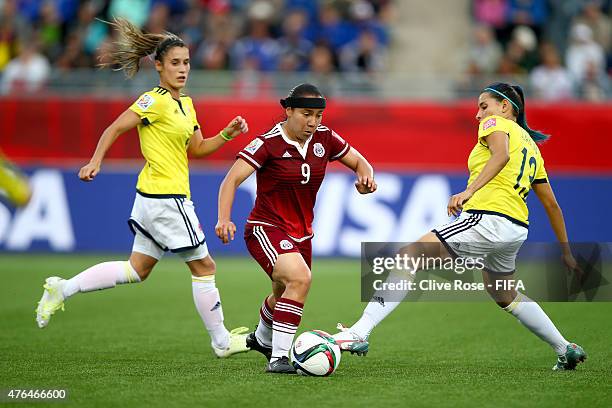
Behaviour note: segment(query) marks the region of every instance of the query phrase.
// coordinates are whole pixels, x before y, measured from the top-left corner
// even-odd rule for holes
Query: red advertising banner
[[[476,140],[477,127],[475,102],[424,103],[344,101],[331,101],[325,114],[323,123],[336,131],[367,156],[370,161],[379,168],[434,171],[465,171],[467,157]],[[46,163],[88,160],[102,132],[133,101],[126,99],[115,99],[52,97],[28,98],[0,98],[0,146],[10,156],[19,162]],[[549,170],[583,173],[610,173],[612,169],[610,128],[612,130],[612,104],[540,104],[527,102],[527,116],[531,127],[552,135],[551,139],[541,148]],[[237,101],[229,99],[198,99],[196,103],[196,110],[205,135],[212,136],[237,114],[249,120],[250,134],[238,139],[208,158],[202,163],[232,160],[235,154],[256,135],[265,132],[285,116],[277,101]],[[136,159],[141,157],[136,132],[132,131],[120,137],[106,157],[113,159]]]

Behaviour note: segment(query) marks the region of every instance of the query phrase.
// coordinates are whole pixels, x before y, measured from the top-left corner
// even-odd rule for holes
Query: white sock
[[[66,280],[63,289],[63,294],[66,299],[78,292],[82,293],[97,290],[112,288],[117,284],[134,283],[140,282],[140,278],[129,261],[114,261],[110,262],[106,262],[95,265],[80,273],[70,279]]]
[[[538,304],[523,294],[518,292],[517,296],[511,304],[503,309],[512,314],[526,327],[533,333],[546,342],[553,348],[558,355],[563,355],[569,342],[563,337],[550,319]]]
[[[362,339],[367,339],[373,329],[401,303],[399,302],[388,302],[380,303],[376,301],[370,301],[366,307],[361,317],[350,329],[351,332],[357,335]]]
[[[272,345],[273,330],[272,329],[273,313],[273,309],[270,309],[266,297],[260,309],[260,320],[255,333],[256,338],[258,342],[262,345],[267,347],[271,347]]]
[[[272,347],[272,337],[273,331],[271,326],[267,326],[260,318],[260,321],[255,332],[255,335],[259,343],[263,346],[268,347]]]
[[[349,330],[358,336],[362,339],[367,339],[373,329],[393,311],[401,303],[408,293],[408,289],[403,291],[393,291],[392,298],[397,301],[385,301],[385,296],[389,298],[389,291],[376,291],[372,298],[366,307],[361,317]],[[387,283],[398,283],[403,280],[414,281],[415,275],[408,272],[400,272],[392,271],[384,282]]]
[[[194,302],[197,310],[211,338],[213,346],[217,348],[224,349],[229,346],[229,333],[224,324],[224,318],[218,289],[216,287],[214,274],[208,276],[198,277],[192,276],[192,287]]]
[[[303,303],[286,298],[277,299],[273,314],[273,321],[272,326],[273,330],[272,343],[272,353],[271,362],[275,361],[282,357],[288,356],[296,332],[301,320],[303,312]]]

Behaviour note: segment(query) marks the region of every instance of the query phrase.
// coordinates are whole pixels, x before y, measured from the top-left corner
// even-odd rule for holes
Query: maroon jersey
[[[303,147],[288,138],[279,123],[268,132],[256,138],[237,155],[257,170],[257,195],[255,205],[248,218],[248,223],[273,225],[281,229],[292,238],[297,239],[312,237],[312,225],[316,195],[324,178],[328,162],[340,159],[350,151],[349,144],[333,131],[324,126],[319,126],[315,132],[306,142]]]

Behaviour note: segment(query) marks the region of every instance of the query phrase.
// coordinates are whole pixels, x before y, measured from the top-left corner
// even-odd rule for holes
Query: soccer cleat
[[[268,361],[270,361],[272,352],[272,348],[261,345],[255,336],[255,332],[252,332],[247,335],[246,342],[246,346],[251,350],[257,351],[265,356]]]
[[[229,344],[227,348],[218,348],[211,344],[214,352],[218,358],[226,358],[234,354],[245,352],[251,350],[247,347],[246,342],[247,335],[243,333],[248,332],[248,328],[244,327],[240,327],[234,329],[230,331],[229,336]]]
[[[36,321],[39,328],[45,328],[49,323],[51,317],[58,309],[64,310],[64,303],[63,288],[65,280],[58,277],[48,277],[43,286],[45,290],[41,298],[35,311],[36,313]]]
[[[286,355],[276,360],[268,363],[265,370],[267,373],[290,374],[296,374],[297,372],[294,366],[289,362],[289,359]]]
[[[364,356],[368,353],[369,349],[369,344],[367,339],[363,339],[354,333],[350,331],[351,330],[340,323],[337,323],[337,329],[341,331],[331,336],[336,342],[340,348],[341,352],[349,352],[352,354],[356,354],[359,356]]]
[[[582,347],[574,343],[571,343],[567,345],[565,354],[558,356],[557,363],[553,366],[552,371],[570,370],[574,370],[578,364],[583,362],[586,360],[587,356],[586,352],[584,351]]]

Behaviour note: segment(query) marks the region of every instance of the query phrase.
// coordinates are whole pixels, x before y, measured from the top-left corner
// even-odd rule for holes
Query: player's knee
[[[511,304],[516,296],[514,296],[510,293],[507,292],[503,292],[489,291],[489,294],[496,304],[502,308],[504,308]]]
[[[129,259],[129,262],[131,266],[138,275],[141,282],[147,279],[157,262],[157,259],[147,256],[136,253],[132,253]]]
[[[131,264],[134,270],[138,275],[139,277],[141,282],[147,279],[153,269],[153,266],[146,265],[142,264],[138,264],[136,265],[132,262],[130,261]]]
[[[216,262],[209,256],[202,260],[202,267],[206,274],[211,275],[216,273]]]
[[[130,258],[130,263],[135,272],[137,273],[139,277],[141,282],[147,279],[151,272],[152,272],[154,265],[149,263],[143,262],[134,261]]]
[[[214,275],[216,272],[216,264],[212,257],[208,256],[206,257],[189,263],[190,268],[193,276],[203,276]]]
[[[309,270],[305,269],[291,278],[291,279],[286,286],[291,286],[293,290],[296,290],[303,293],[307,293],[309,291],[311,283],[311,274]]]

